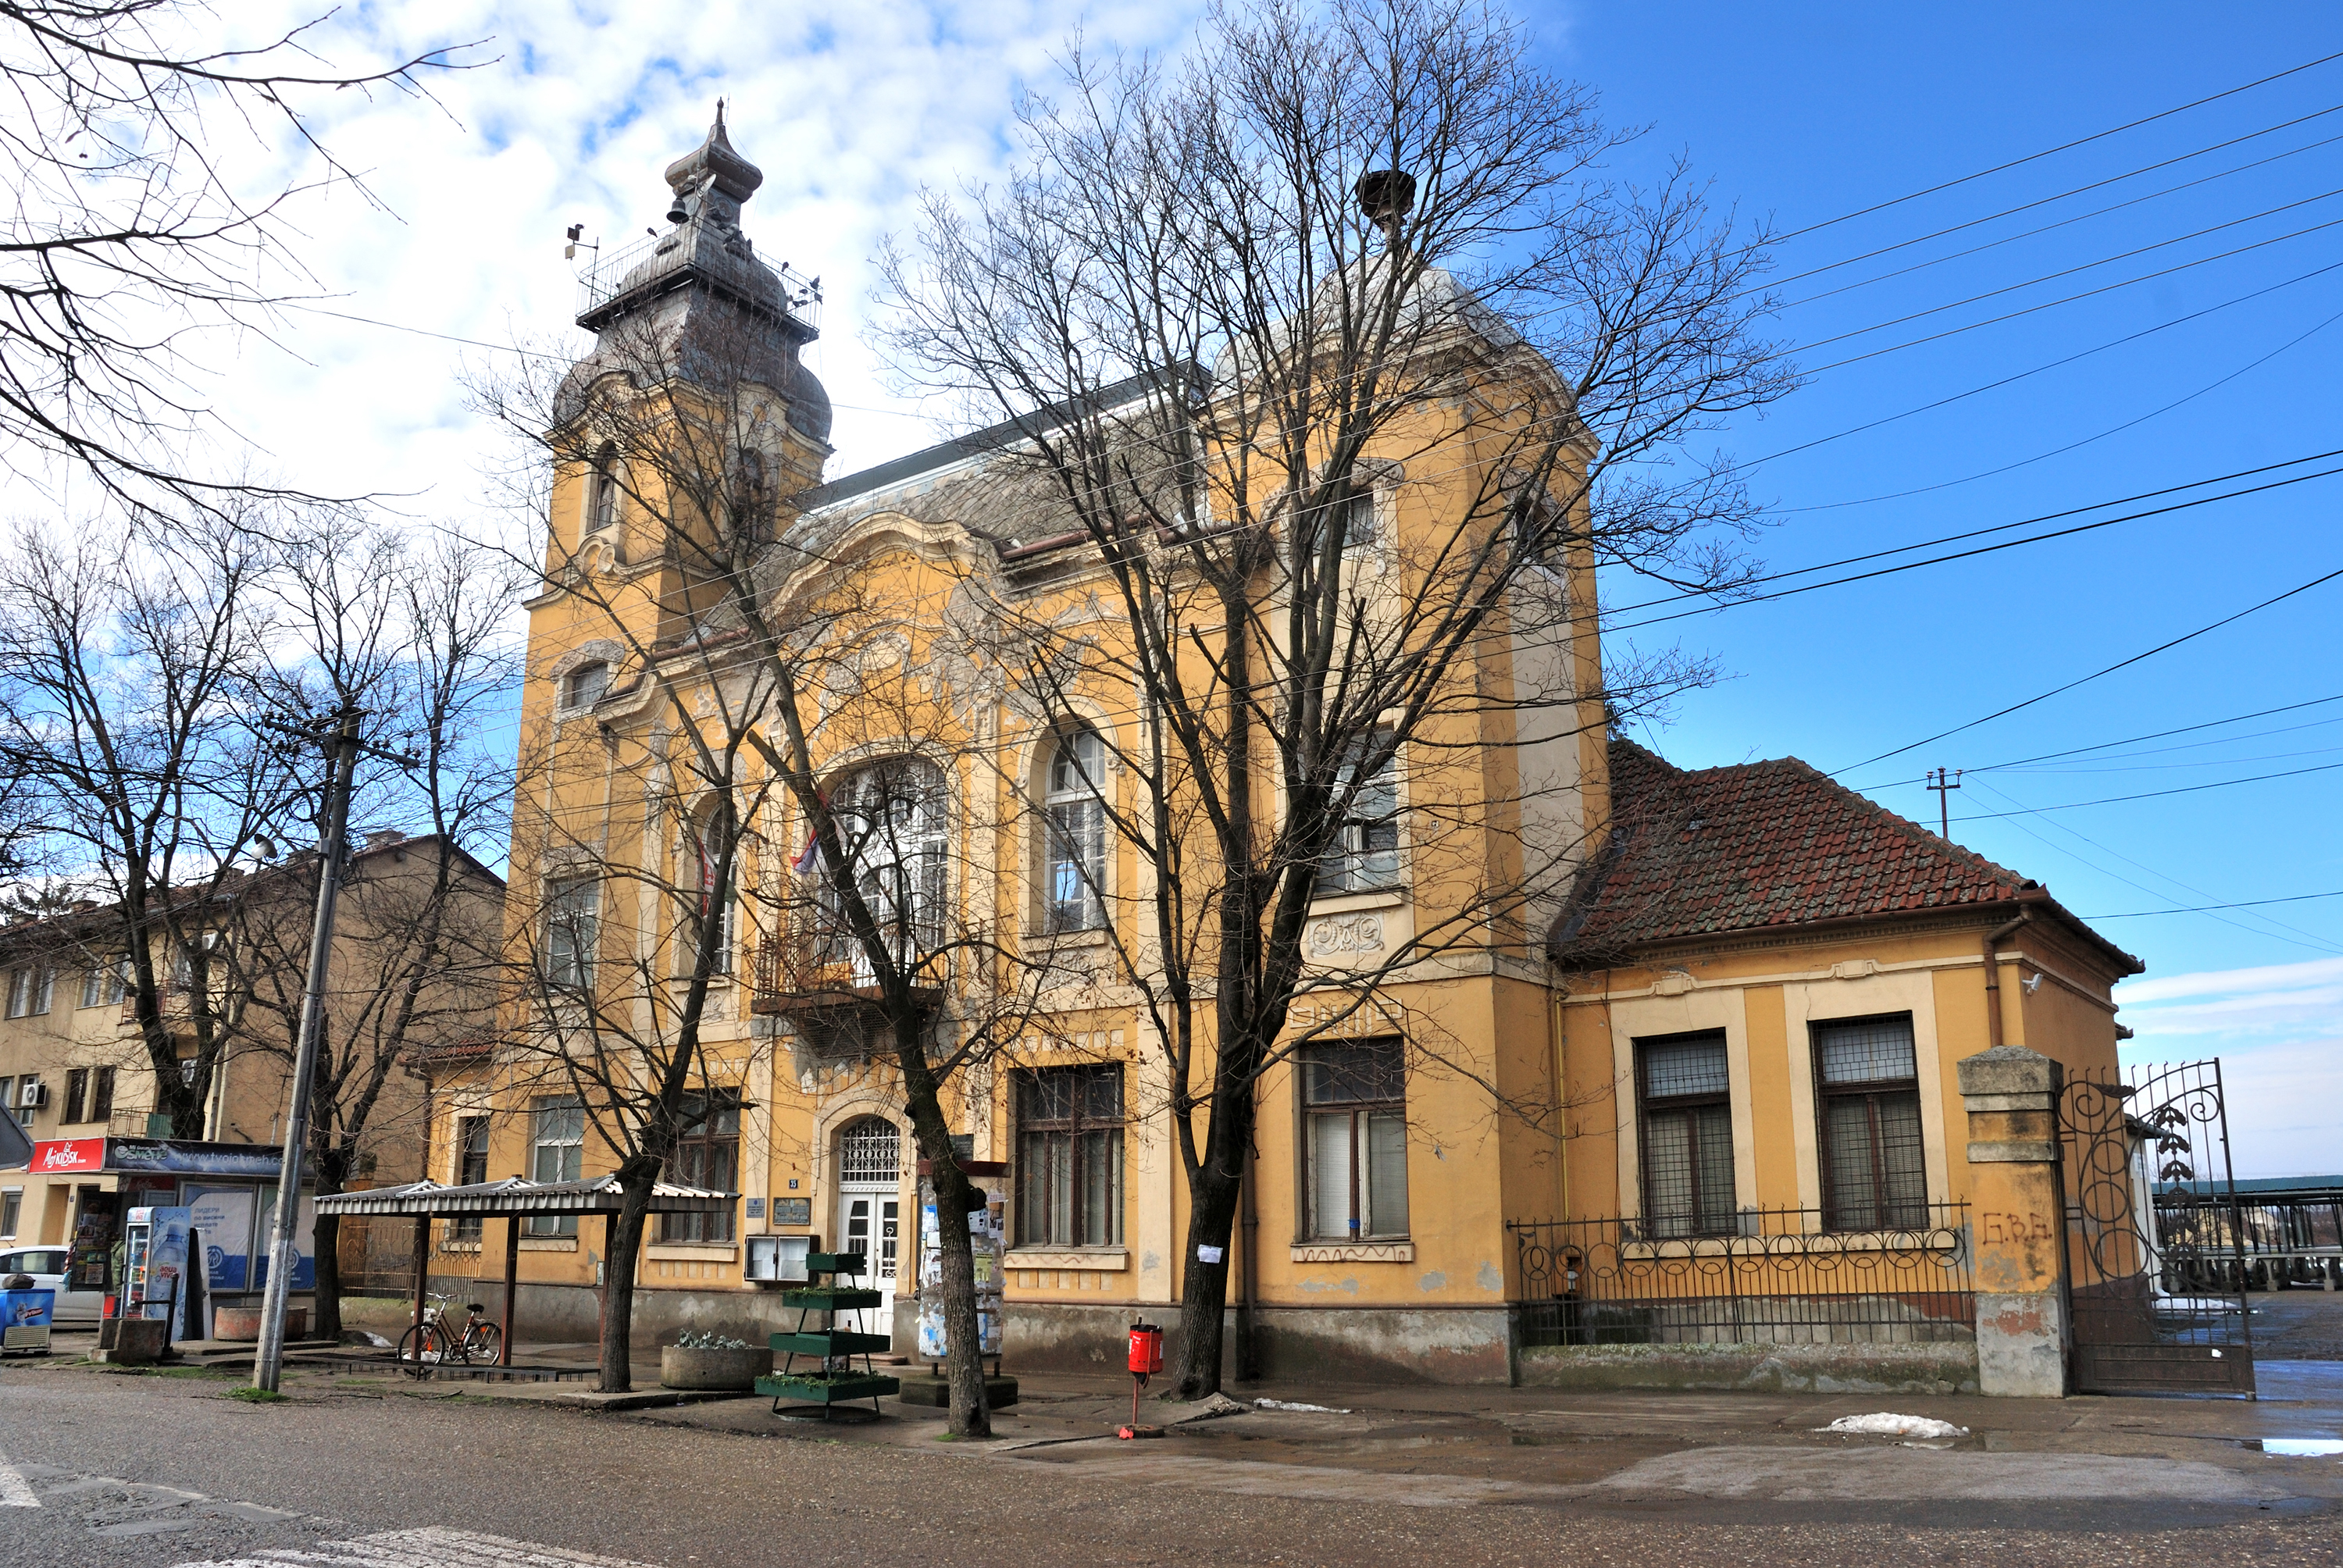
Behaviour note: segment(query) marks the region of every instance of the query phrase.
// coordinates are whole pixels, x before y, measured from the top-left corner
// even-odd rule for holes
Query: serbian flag
[[[818,829],[809,823],[807,839],[800,853],[792,863],[792,870],[800,877],[817,874],[823,868],[823,858],[820,844]]]

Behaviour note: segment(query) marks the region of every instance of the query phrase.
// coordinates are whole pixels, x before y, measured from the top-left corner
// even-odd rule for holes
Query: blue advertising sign
[[[278,1150],[264,1146],[178,1141],[156,1139],[107,1138],[105,1146],[105,1169],[119,1172],[150,1171],[166,1173],[276,1178],[281,1163]]]

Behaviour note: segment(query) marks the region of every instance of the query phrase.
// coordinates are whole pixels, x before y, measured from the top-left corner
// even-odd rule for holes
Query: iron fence
[[[1731,1233],[1692,1237],[1648,1235],[1633,1218],[1509,1222],[1518,1262],[1523,1344],[1535,1346],[1655,1343],[1864,1344],[1967,1341],[1975,1336],[1975,1298],[1968,1209],[1966,1203],[1929,1204],[1923,1226],[1855,1231],[1825,1230],[1820,1210],[1744,1210]]]

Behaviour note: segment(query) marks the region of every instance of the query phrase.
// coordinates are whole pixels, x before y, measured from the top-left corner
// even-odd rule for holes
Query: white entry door
[[[891,1332],[891,1309],[902,1257],[900,1130],[890,1121],[874,1115],[850,1123],[840,1134],[840,1209],[836,1247],[840,1252],[861,1253],[869,1261],[860,1284],[880,1292],[885,1299],[880,1308],[864,1318],[865,1332]]]

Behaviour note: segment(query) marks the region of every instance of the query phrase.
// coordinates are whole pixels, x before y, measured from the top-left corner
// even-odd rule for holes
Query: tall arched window
[[[615,530],[618,522],[619,496],[618,475],[618,455],[615,443],[605,441],[594,455],[589,480],[586,531],[589,537]]]
[[[1047,827],[1043,877],[1045,932],[1053,933],[1096,929],[1104,925],[1101,893],[1105,863],[1105,829],[1101,787],[1104,775],[1104,747],[1098,735],[1086,728],[1061,735],[1051,761],[1044,806]]]
[[[940,944],[946,893],[946,798],[942,773],[917,758],[897,758],[865,766],[846,778],[831,798],[844,849],[864,902],[880,927],[894,962],[901,969]],[[852,964],[856,984],[874,983],[875,971],[869,954],[846,923],[833,888],[824,882],[822,901],[830,920],[832,960]]]

